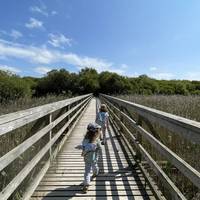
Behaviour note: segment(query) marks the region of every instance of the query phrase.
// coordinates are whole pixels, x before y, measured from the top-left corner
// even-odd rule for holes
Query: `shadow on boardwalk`
[[[107,166],[109,170],[108,173],[105,173],[103,161],[102,151],[100,154],[99,160],[100,174],[96,178],[96,180],[91,181],[91,185],[96,185],[94,186],[90,186],[89,190],[87,194],[83,194],[82,189],[82,185],[74,185],[66,187],[58,188],[52,191],[45,196],[42,200],[52,199],[54,200],[61,199],[66,200],[71,199],[75,197],[84,197],[90,199],[94,199],[98,200],[107,199],[108,196],[115,200],[124,199],[122,198],[133,200],[135,199],[134,189],[131,188],[133,185],[128,178],[133,177],[137,181],[133,184],[139,188],[137,189],[140,193],[140,198],[147,200],[151,199],[149,198],[141,178],[138,174],[137,170],[137,166],[133,164],[123,146],[121,142],[117,136],[112,136],[110,130],[108,131],[110,142],[112,147],[113,148],[108,148],[108,144],[106,142],[105,149],[106,155],[103,156],[106,158]],[[114,139],[117,139],[121,147],[129,166],[127,167],[122,167],[124,166],[115,142]],[[110,153],[114,153],[113,154],[117,161],[117,166],[120,170],[114,170],[114,169]],[[120,193],[119,186],[117,182],[120,177],[122,190],[126,192],[122,196]],[[129,174],[125,176],[125,173]],[[111,150],[112,149],[112,152],[108,152]],[[108,187],[109,189],[109,195],[108,192]]]

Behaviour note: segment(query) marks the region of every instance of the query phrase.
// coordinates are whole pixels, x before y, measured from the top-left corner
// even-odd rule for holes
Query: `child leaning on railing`
[[[94,123],[89,123],[87,127],[87,132],[82,142],[82,149],[83,147],[82,156],[84,157],[85,167],[83,191],[85,194],[88,190],[91,179],[90,173],[92,169],[93,174],[92,177],[96,177],[98,174],[99,173],[98,162],[99,151],[101,150],[100,139],[99,140],[100,134],[100,128],[101,128],[98,124]]]

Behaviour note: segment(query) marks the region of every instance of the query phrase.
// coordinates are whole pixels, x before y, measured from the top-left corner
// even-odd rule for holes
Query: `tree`
[[[186,86],[183,81],[176,81],[174,82],[175,94],[186,95],[188,94],[188,92],[186,88]]]
[[[24,80],[11,72],[5,72],[0,70],[0,102],[7,102],[11,100],[15,100],[21,98],[27,97],[31,97],[31,89],[29,84],[27,84],[26,80]]]
[[[139,87],[139,93],[142,94],[157,94],[159,90],[159,86],[156,80],[148,77],[147,75],[142,75],[137,78],[137,79]]]
[[[86,69],[82,69],[79,74],[80,84],[80,92],[83,93],[98,93],[100,88],[99,83],[98,74],[96,70],[91,68],[84,68]]]
[[[62,94],[71,93],[71,87],[73,83],[72,80],[71,75],[68,71],[64,69],[59,69],[61,70],[53,70],[47,73],[47,76],[44,77],[39,80],[36,88],[36,92],[37,96],[39,96],[49,94],[55,94],[57,95]]]

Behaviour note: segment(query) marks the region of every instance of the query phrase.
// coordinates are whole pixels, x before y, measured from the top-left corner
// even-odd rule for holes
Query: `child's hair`
[[[100,111],[101,112],[107,112],[108,111],[106,105],[105,104],[101,104]]]
[[[100,135],[100,129],[96,129],[95,133],[94,131],[87,130],[89,131],[86,132],[85,139],[88,139],[89,140],[89,144],[90,143],[96,142],[95,141]]]

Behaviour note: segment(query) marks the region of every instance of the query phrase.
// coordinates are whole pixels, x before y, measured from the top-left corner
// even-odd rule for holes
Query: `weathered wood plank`
[[[123,106],[133,108],[137,113],[153,122],[157,123],[167,128],[167,129],[172,131],[183,136],[189,140],[191,140],[195,143],[200,143],[200,123],[195,121],[191,120],[175,115],[161,111],[151,108],[144,106],[128,101],[106,95],[101,95],[105,98],[111,101],[116,102],[120,105]]]
[[[74,172],[75,173],[80,174],[78,173],[83,174],[84,172],[84,168],[80,169],[81,168],[77,169],[70,169],[72,170],[66,169],[58,169],[54,170],[50,169],[48,170],[48,174],[66,174]],[[106,171],[105,168],[103,173],[101,172],[99,172],[103,174],[106,173],[120,173],[129,172],[133,172],[133,169],[127,170],[129,169],[114,170],[113,169],[107,170]],[[139,170],[134,170],[134,173],[138,173],[138,174],[142,172]]]
[[[121,172],[122,173],[108,173],[104,174],[106,173],[100,174],[98,176],[98,180],[102,180],[99,178],[105,178],[107,179],[108,177],[114,179],[116,179],[126,177],[126,178],[128,177],[132,177],[137,176],[137,178],[143,178],[143,175],[140,173],[124,172],[125,173]],[[81,173],[76,174],[78,173],[73,173],[67,174],[69,173],[64,173],[58,174],[60,173],[51,174],[47,173],[44,177],[44,180],[53,179],[58,179],[56,178],[60,179],[59,178],[64,180],[70,178],[79,179],[77,178],[82,178],[83,180],[84,174],[85,173],[79,174]]]
[[[47,143],[36,155],[19,173],[18,174],[0,193],[0,199],[7,199],[14,191],[26,177],[30,172],[36,165],[41,159],[49,149],[57,140],[60,136],[66,129],[69,125],[81,111],[80,109],[66,124],[62,127],[52,139],[52,140]]]
[[[131,139],[132,143],[133,141],[135,145],[152,168],[153,170],[158,176],[162,181],[166,188],[168,188],[168,189],[172,195],[174,199],[182,199],[186,200],[186,199],[182,193],[180,191],[169,178],[153,159],[149,154],[143,147],[136,139],[131,133],[128,129],[121,121],[119,117],[111,110],[110,111],[114,116],[115,118],[118,122],[123,128],[124,131],[129,135],[129,139]]]
[[[79,121],[88,105],[88,103],[85,104],[87,105],[83,107],[85,107],[82,112],[73,124],[68,131],[68,134],[67,134],[63,137],[61,142],[57,146],[54,150],[52,157],[49,158],[49,159],[44,166],[37,175],[30,186],[27,188],[26,189],[25,193],[23,194],[23,198],[21,199],[25,200],[29,200],[31,196],[39,184],[45,174],[48,169],[49,168],[51,159],[55,157],[60,150],[64,144],[64,143],[73,130],[78,121]]]
[[[61,109],[61,108],[73,103],[87,97],[88,96],[92,95],[90,94],[88,95],[84,95],[59,101],[58,102],[50,103],[45,105],[39,106],[32,108],[7,114],[3,115],[0,116],[0,124],[8,123],[8,122],[16,120],[24,117],[27,116],[31,115],[35,113],[44,112],[54,112],[56,110]]]
[[[61,108],[71,104],[77,101],[77,97],[76,99],[69,101],[67,105],[66,102],[64,105],[57,103],[50,106],[48,105],[47,109],[46,109],[43,107],[42,106],[43,110],[39,109],[40,111],[38,112],[36,111],[29,115],[27,115],[21,118],[15,117],[17,119],[13,120],[9,120],[8,122],[4,122],[1,124],[0,125],[0,135],[2,135],[15,129],[27,124],[40,118]],[[80,98],[79,100],[83,98],[85,97]],[[86,96],[88,96],[87,94]]]
[[[0,171],[10,164],[13,160],[14,160],[29,148],[41,138],[58,124],[70,114],[84,103],[88,100],[86,99],[80,103],[64,114],[62,115],[54,121],[49,124],[29,138],[22,143],[16,147],[0,158]]]
[[[193,182],[193,184],[200,188],[200,172],[199,172],[190,165],[162,143],[139,125],[132,119],[127,115],[121,111],[113,105],[109,104],[114,107],[115,107],[122,116],[128,121],[130,125],[138,130],[142,135],[144,137],[163,155],[175,166],[189,179]],[[113,113],[120,124],[122,124],[121,120]]]
[[[89,190],[87,194],[83,194],[83,192],[79,190],[79,192],[77,191],[60,191],[54,190],[56,191],[50,191],[52,192],[46,191],[40,191],[42,192],[36,191],[33,196],[34,197],[41,196],[45,197],[43,196],[64,197],[82,196],[95,196],[98,192],[98,196],[117,196],[122,195],[129,196],[127,195],[138,196],[146,196],[153,195],[151,191],[147,190],[133,190],[135,191],[129,190],[109,190],[103,190],[97,191],[91,190],[91,191]]]
[[[82,186],[78,185],[66,186],[58,186],[52,185],[54,186],[39,186],[36,191],[51,191],[55,190],[60,191],[80,191]],[[148,185],[145,189],[143,185],[132,185],[128,184],[124,185],[123,184],[121,185],[117,184],[117,188],[113,188],[112,190],[136,190],[143,189],[150,190],[149,186]],[[108,185],[91,185],[89,188],[90,191],[99,190],[106,190],[106,191],[110,189],[110,184],[106,184]],[[116,185],[116,183],[112,185]]]
[[[128,200],[144,200],[146,199],[151,200],[155,200],[157,199],[153,196],[131,196],[125,195],[123,196],[121,195],[116,197],[112,196],[102,196],[104,197],[99,196],[98,199],[99,200]],[[66,197],[32,197],[31,200],[66,200]],[[70,200],[94,200],[96,199],[96,195],[94,196],[80,197],[74,196],[76,197],[70,197]]]
[[[135,177],[131,176],[124,176],[114,177],[110,177],[104,176],[106,177],[98,177],[98,181],[119,181],[117,180],[122,181],[124,177],[126,180],[133,181],[135,180],[136,181],[144,180],[144,177],[143,176],[139,177],[140,176]],[[57,181],[55,182],[60,181],[83,181],[83,176],[78,177],[74,177],[73,176],[69,177],[45,177],[44,176],[43,181],[50,182]]]
[[[142,180],[139,182],[135,180],[134,181],[126,180],[120,181],[122,180],[114,180],[108,181],[110,180],[106,180],[102,181],[93,181],[91,184],[91,185],[98,186],[112,185],[116,185],[116,184],[120,186],[123,185],[135,185],[143,187],[145,186],[145,180]],[[44,186],[67,186],[82,185],[82,180],[80,181],[65,181],[59,182],[61,181],[47,182],[42,180],[40,183],[41,184],[37,187]]]
[[[86,197],[87,199],[94,199],[103,197],[103,199],[111,197],[113,199],[126,199],[128,196],[132,199],[144,199],[153,196],[148,184],[145,190],[145,180],[138,168],[133,168],[129,166],[129,162],[134,163],[134,160],[124,155],[124,154],[117,140],[113,135],[113,133],[109,134],[108,140],[106,145],[102,146],[102,155],[99,160],[100,172],[99,176],[91,181],[91,186],[87,194],[82,193],[80,184],[82,183],[84,171],[84,162],[81,156],[81,150],[74,149],[74,147],[80,144],[86,131],[87,124],[95,120],[96,112],[94,108],[89,108],[73,132],[64,146],[57,159],[53,161],[51,166],[37,188],[31,199],[39,198],[43,199],[47,198],[59,200],[59,198],[68,199],[66,198],[74,199],[79,199]],[[50,193],[51,197],[46,197]],[[86,117],[90,114],[89,118]],[[130,156],[130,153],[127,154]]]

